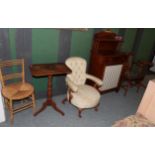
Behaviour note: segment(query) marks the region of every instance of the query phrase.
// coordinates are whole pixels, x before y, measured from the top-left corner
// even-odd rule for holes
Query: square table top
[[[71,73],[71,70],[63,63],[51,63],[49,64],[32,64],[30,67],[30,69],[32,76],[37,76],[35,77],[44,76],[48,76],[52,75],[50,76],[56,75],[60,75],[67,74]]]

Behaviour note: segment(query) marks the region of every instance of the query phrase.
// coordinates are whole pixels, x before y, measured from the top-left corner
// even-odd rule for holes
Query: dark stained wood
[[[78,109],[78,114],[79,118],[82,118],[81,112],[82,114],[83,109]]]
[[[30,70],[32,74],[32,76],[40,77],[42,76],[57,75],[61,75],[71,73],[71,70],[63,63],[53,63],[51,64],[34,64],[30,66]]]
[[[126,65],[127,59],[127,54],[120,51],[121,43],[122,45],[123,40],[121,36],[117,36],[115,33],[109,32],[103,31],[105,32],[100,32],[95,34],[92,47],[90,60],[89,73],[101,79],[103,79],[103,74],[106,66],[111,65],[119,64],[123,64],[124,65],[123,69],[123,73]],[[120,83],[117,88],[111,90],[118,90],[120,86]]]
[[[56,105],[56,104],[52,99],[52,77],[58,75],[68,74],[72,72],[71,71],[65,64],[61,63],[54,63],[52,64],[34,64],[30,66],[30,69],[32,76],[39,77],[46,77],[46,76],[48,77],[47,92],[47,98],[45,102],[44,102],[42,106],[34,115],[35,116],[41,112],[45,109],[46,109],[46,107],[50,105],[51,106],[58,112],[62,115],[64,115],[64,112],[59,109]]]

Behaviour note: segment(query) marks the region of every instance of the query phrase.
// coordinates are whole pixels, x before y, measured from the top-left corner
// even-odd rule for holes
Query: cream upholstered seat
[[[97,106],[98,102],[99,104],[100,95],[98,91],[92,87],[87,85],[82,85],[78,87],[78,91],[77,92],[72,94],[73,98],[72,96],[72,104],[79,108],[83,109],[86,108],[91,108]]]
[[[96,107],[95,108],[96,110],[99,103],[100,97],[100,92],[95,88],[89,85],[85,84],[87,78],[88,79],[93,81],[97,84],[96,85],[100,87],[102,85],[102,81],[99,79],[93,76],[86,73],[86,70],[87,64],[85,59],[78,57],[71,57],[67,59],[65,63],[72,71],[72,73],[67,75],[66,79],[67,87],[68,85],[67,97],[63,102],[67,100],[79,109],[79,117],[81,117],[81,113],[83,109]]]

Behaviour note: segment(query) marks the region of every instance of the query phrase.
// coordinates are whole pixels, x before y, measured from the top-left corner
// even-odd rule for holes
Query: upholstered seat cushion
[[[72,93],[73,98],[72,99],[71,101],[73,105],[77,107],[82,109],[85,108],[91,108],[97,106],[97,105],[99,102],[100,98],[100,94],[96,89],[91,86],[87,85],[81,85],[79,86],[78,87],[78,91],[76,93]]]
[[[32,85],[28,83],[24,83],[20,82],[18,83],[16,83],[10,84],[6,86],[2,89],[2,92],[3,96],[9,99],[16,100],[23,98],[29,97],[32,93],[33,93],[34,89]]]
[[[155,124],[151,122],[141,115],[137,114],[133,115],[131,115],[121,120],[115,122],[113,126],[114,127],[151,127],[155,126]]]

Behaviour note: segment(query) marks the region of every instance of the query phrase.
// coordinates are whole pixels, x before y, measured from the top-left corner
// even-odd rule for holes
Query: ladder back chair
[[[33,114],[35,109],[35,104],[34,87],[30,84],[25,82],[24,60],[25,59],[16,59],[14,60],[9,60],[1,61],[0,64],[0,80],[2,84],[2,94],[4,98],[5,102],[5,104],[10,114],[10,118],[11,124],[13,124],[14,116],[15,113],[32,107],[33,109]],[[15,101],[21,101],[19,100],[23,100],[22,103],[19,104],[15,106]],[[17,80],[18,78],[18,82]]]

